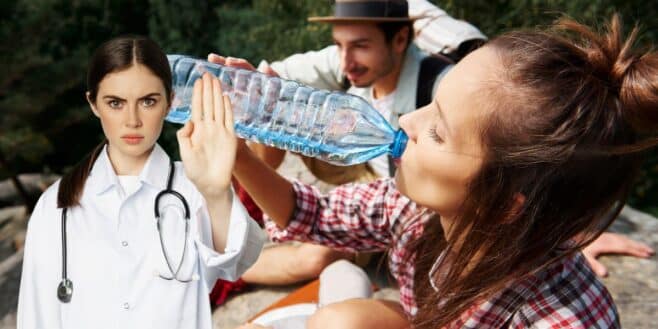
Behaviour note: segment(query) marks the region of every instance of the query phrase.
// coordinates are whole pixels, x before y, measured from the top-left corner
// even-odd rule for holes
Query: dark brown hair
[[[413,321],[418,328],[437,328],[450,325],[468,308],[542,268],[572,254],[599,236],[621,210],[641,163],[642,151],[656,144],[655,132],[658,127],[658,55],[654,52],[635,52],[632,47],[637,28],[624,40],[620,19],[614,15],[603,34],[599,34],[569,19],[562,19],[549,31],[524,31],[505,34],[484,45],[496,52],[502,65],[497,72],[498,80],[485,86],[484,93],[494,110],[487,117],[480,136],[486,152],[483,167],[470,183],[467,197],[447,236],[442,233],[438,220],[430,221],[418,243],[413,246],[416,256],[415,296],[420,309]],[[438,294],[430,287],[427,274],[440,252],[446,252],[436,277]]]
[[[405,49],[409,47],[409,46],[413,40],[415,35],[412,21],[408,21],[404,22],[384,22],[376,24],[377,28],[384,34],[385,42],[390,45],[393,39],[403,28],[407,27],[407,40]]]
[[[124,70],[138,63],[145,66],[161,80],[164,86],[167,100],[171,99],[172,82],[171,71],[165,54],[155,42],[145,37],[139,36],[125,36],[112,39],[102,44],[94,53],[89,64],[87,78],[87,89],[89,93],[89,101],[95,103],[100,83],[107,74]],[[87,178],[106,141],[104,141],[89,154],[68,173],[61,178],[58,194],[58,208],[64,208],[73,207],[79,205],[81,195]]]

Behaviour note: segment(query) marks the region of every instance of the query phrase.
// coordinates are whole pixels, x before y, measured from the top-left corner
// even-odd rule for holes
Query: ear
[[[85,94],[87,101],[88,102],[93,113],[96,117],[100,118],[99,112],[98,111],[96,107],[95,100],[93,100],[91,99],[91,95],[89,91],[88,90]]]
[[[397,32],[393,39],[393,43],[392,45],[395,52],[399,54],[402,54],[406,49],[407,44],[409,36],[409,27],[405,26]]]

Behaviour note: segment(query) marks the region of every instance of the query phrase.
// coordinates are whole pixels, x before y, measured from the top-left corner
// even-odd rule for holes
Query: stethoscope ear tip
[[[68,279],[63,279],[58,286],[57,291],[57,296],[60,301],[64,303],[69,303],[72,297],[73,287],[72,281]]]

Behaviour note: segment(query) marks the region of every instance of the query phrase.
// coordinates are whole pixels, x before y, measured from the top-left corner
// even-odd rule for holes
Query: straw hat
[[[307,21],[314,22],[334,23],[359,21],[366,22],[409,22],[419,18],[423,18],[425,16],[416,16],[410,17],[408,14],[408,4],[406,0],[336,0],[334,7],[334,16],[314,17],[309,17]]]

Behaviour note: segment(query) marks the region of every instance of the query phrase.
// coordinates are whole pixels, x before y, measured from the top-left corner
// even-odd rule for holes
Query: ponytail
[[[87,179],[95,162],[107,141],[103,141],[90,153],[81,161],[67,174],[62,177],[59,187],[57,201],[58,208],[69,208],[81,205],[80,204],[80,198]]]

